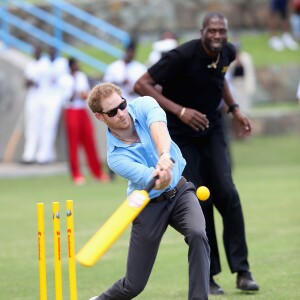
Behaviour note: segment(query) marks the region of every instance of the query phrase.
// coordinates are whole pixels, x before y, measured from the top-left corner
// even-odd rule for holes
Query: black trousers
[[[249,270],[248,258],[248,252],[246,242],[244,220],[240,199],[232,178],[231,170],[230,155],[222,119],[220,114],[220,118],[211,123],[209,129],[203,133],[192,136],[171,136],[180,148],[187,164],[183,174],[186,179],[194,183],[196,188],[202,185],[207,186],[212,194],[208,201],[201,201],[202,208],[206,221],[206,229],[211,251],[211,261],[210,270],[211,276],[215,275],[221,272],[221,267],[215,228],[213,205],[222,216],[223,224],[223,241],[228,262],[231,272],[245,271]]]
[[[132,299],[142,292],[147,283],[153,267],[158,251],[161,240],[169,224],[176,230],[183,235],[188,248],[189,278],[189,300],[208,300],[209,278],[209,247],[205,231],[205,220],[198,200],[195,194],[195,188],[193,184],[188,182],[180,189],[174,198],[164,201],[156,203],[149,203],[133,223],[128,254],[126,275],[115,283],[107,290],[96,299],[102,300],[117,300]]]

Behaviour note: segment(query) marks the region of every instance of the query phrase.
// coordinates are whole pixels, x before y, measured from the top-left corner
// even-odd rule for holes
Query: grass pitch
[[[223,271],[215,278],[225,290],[225,296],[211,297],[209,299],[252,299],[293,300],[300,299],[300,216],[299,186],[300,182],[300,136],[289,135],[276,137],[253,137],[243,142],[232,142],[232,153],[234,160],[233,175],[241,197],[245,219],[251,271],[262,289],[256,294],[244,294],[235,288],[235,276],[229,272],[222,244],[222,230],[221,219],[216,211],[216,219]],[[36,202],[45,202],[46,217],[45,222],[46,228],[48,291],[48,299],[54,299],[54,282],[51,201],[60,201],[62,213],[65,209],[65,200],[74,199],[75,237],[75,244],[77,251],[111,214],[125,198],[126,182],[120,178],[109,184],[99,184],[90,179],[85,186],[77,187],[71,183],[68,174],[56,176],[0,179],[0,201],[1,205],[0,220],[1,245],[0,250],[0,299],[30,300],[39,298],[37,251],[37,237]],[[164,236],[155,266],[146,289],[137,299],[142,300],[180,300],[187,299],[187,247],[179,234],[170,228]],[[129,231],[128,229],[102,259],[93,268],[87,268],[77,265],[78,299],[83,300],[98,294],[109,286],[116,280],[123,276],[125,270]],[[66,233],[65,235],[66,221],[61,217],[63,276],[63,287],[64,299],[69,299],[67,260]]]

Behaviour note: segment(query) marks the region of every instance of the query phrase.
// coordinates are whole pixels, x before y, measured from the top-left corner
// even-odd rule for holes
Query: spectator
[[[256,80],[255,71],[251,55],[245,51],[242,51],[240,42],[234,43],[236,50],[236,58],[230,65],[226,74],[226,78],[228,82],[230,90],[233,96],[238,102],[242,111],[249,114],[252,104],[253,98],[254,93],[256,89]]]
[[[49,66],[45,78],[46,85],[44,94],[42,98],[42,109],[41,116],[42,122],[39,129],[42,131],[41,141],[41,145],[37,155],[37,162],[41,164],[48,164],[56,161],[56,141],[59,123],[63,105],[64,93],[61,81],[61,77],[69,72],[68,63],[66,59],[57,55],[57,49],[50,47],[49,50]]]
[[[296,96],[298,100],[300,106],[300,82],[299,82]]]
[[[152,50],[148,58],[148,65],[151,66],[157,62],[165,53],[177,47],[178,43],[178,41],[177,37],[174,32],[167,30],[162,33],[159,41],[154,42],[152,45]]]
[[[116,61],[109,65],[106,70],[104,74],[103,81],[111,82],[117,85],[121,88],[124,98],[129,102],[139,96],[134,92],[133,87],[136,81],[146,70],[146,66],[136,60],[135,59],[136,53],[136,49],[137,45],[133,40],[126,48],[123,58]],[[115,175],[110,169],[109,172],[111,179],[115,179]]]
[[[166,111],[169,131],[172,138],[179,147],[187,163],[183,173],[185,177],[197,186],[205,185],[211,190],[211,198],[207,201],[201,203],[206,221],[206,228],[211,250],[210,281],[210,294],[224,294],[223,290],[212,277],[221,272],[221,267],[214,221],[214,205],[222,217],[224,229],[223,236],[224,246],[229,266],[232,273],[237,273],[236,282],[237,288],[247,291],[257,291],[259,287],[252,277],[249,266],[243,214],[240,199],[232,178],[230,159],[222,115],[219,109],[223,98],[228,107],[228,111],[233,117],[239,126],[239,134],[243,137],[249,136],[252,130],[250,120],[242,113],[230,92],[227,82],[224,77],[229,65],[235,58],[235,47],[227,41],[228,29],[228,21],[221,13],[211,12],[204,17],[201,33],[202,37],[185,43],[167,53],[138,80],[135,87],[137,93],[154,97]],[[156,84],[162,85],[162,94],[155,89]]]
[[[131,42],[129,46],[125,49],[125,53],[123,58],[116,61],[109,65],[106,70],[102,81],[111,82],[117,84],[121,88],[123,96],[129,101],[136,98],[137,94],[134,92],[133,87],[136,81],[146,70],[146,66],[136,60],[135,61],[136,51],[136,42]]]
[[[37,158],[37,153],[42,143],[41,138],[43,134],[41,131],[41,126],[43,119],[42,113],[43,113],[42,103],[47,91],[46,88],[46,78],[49,67],[48,60],[42,56],[42,49],[40,45],[34,47],[34,59],[27,65],[24,73],[26,86],[28,90],[25,101],[24,114],[24,131],[25,141],[24,150],[22,156],[22,162],[26,164],[30,164],[35,162]]]
[[[277,51],[282,51],[286,47],[291,50],[298,50],[298,45],[296,41],[295,41],[290,33],[289,18],[289,9],[288,5],[289,0],[269,0],[269,32],[271,36],[269,42],[270,47]]]
[[[63,83],[65,87],[66,98],[64,115],[65,127],[67,136],[68,148],[68,156],[71,174],[73,181],[76,185],[80,185],[84,183],[85,179],[80,169],[80,164],[79,149],[82,147],[86,155],[87,162],[92,174],[96,180],[103,182],[109,182],[109,177],[103,172],[101,161],[98,156],[96,145],[94,138],[94,132],[93,125],[90,119],[87,109],[86,99],[90,90],[88,79],[84,73],[80,71],[78,62],[74,58],[70,58],[69,63],[70,73],[62,78]]]
[[[292,9],[290,19],[292,33],[297,42],[300,42],[300,0],[293,0],[292,3]]]

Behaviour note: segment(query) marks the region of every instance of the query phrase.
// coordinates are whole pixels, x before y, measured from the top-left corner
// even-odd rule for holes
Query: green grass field
[[[299,199],[300,173],[300,136],[291,135],[275,137],[253,137],[246,141],[232,143],[232,152],[234,159],[234,178],[241,196],[246,222],[247,239],[251,269],[262,290],[256,294],[244,294],[235,289],[235,276],[230,273],[225,258],[221,238],[222,232],[221,219],[216,212],[216,218],[223,271],[216,278],[226,292],[225,296],[211,297],[209,299],[253,299],[292,300],[300,299],[300,203]],[[54,299],[53,259],[51,201],[61,201],[62,211],[65,211],[65,199],[74,199],[76,249],[78,250],[111,214],[125,197],[126,182],[120,178],[109,184],[99,184],[89,179],[86,185],[81,187],[73,186],[67,174],[58,176],[0,179],[1,203],[0,220],[1,236],[0,259],[0,299],[29,300],[38,299],[39,292],[38,279],[36,202],[45,202],[46,214],[48,293],[48,299]],[[149,282],[145,290],[137,299],[144,300],[164,300],[168,299],[179,300],[187,299],[187,248],[182,237],[170,227],[163,239],[157,260]],[[129,234],[128,229],[106,255],[93,268],[87,268],[77,265],[78,299],[84,300],[103,291],[124,274]],[[65,219],[61,218],[64,299],[69,299],[66,248]]]

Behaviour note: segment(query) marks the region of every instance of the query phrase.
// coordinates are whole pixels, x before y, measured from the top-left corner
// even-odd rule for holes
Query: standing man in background
[[[236,42],[232,44],[234,44],[236,51],[236,58],[230,65],[226,73],[225,77],[228,83],[229,88],[231,93],[233,97],[239,104],[241,110],[248,115],[251,113],[251,109],[253,104],[253,97],[256,90],[256,79],[255,70],[251,55],[245,51],[241,49],[241,42]],[[232,121],[225,117],[224,122],[227,122],[228,130],[232,130],[235,137],[239,140],[239,126],[240,125],[236,126],[235,122],[229,122]],[[224,117],[228,108],[225,104],[222,112],[225,112]]]
[[[146,72],[146,66],[136,60],[135,61],[136,51],[136,44],[133,40],[125,49],[124,57],[114,62],[108,66],[103,77],[103,81],[107,82],[111,82],[117,84],[121,88],[123,96],[128,101],[135,99],[138,95],[135,93],[133,88],[136,81],[140,76]]]
[[[147,65],[151,66],[161,59],[161,57],[167,52],[177,47],[178,45],[178,39],[174,32],[169,30],[164,30],[166,31],[163,31],[160,37],[160,39],[152,44],[152,50],[149,55]]]
[[[137,79],[144,74],[147,70],[146,66],[136,60],[135,59],[137,46],[135,41],[131,41],[131,43],[126,47],[124,55],[122,59],[119,59],[107,66],[103,79],[104,82],[110,82],[118,85],[121,89],[123,97],[129,102],[139,96],[134,92],[134,85]],[[114,172],[109,168],[109,174],[112,181],[115,177]]]
[[[273,49],[277,51],[281,51],[287,48],[291,50],[298,50],[298,44],[294,39],[290,31],[290,17],[289,4],[290,0],[269,0],[269,13],[268,26],[270,37],[269,42],[269,46]]]
[[[299,105],[300,105],[300,80],[298,86],[297,90],[296,95]]]
[[[300,40],[300,0],[292,0],[291,9],[290,19],[291,31],[295,39],[299,44]]]
[[[164,57],[147,71],[136,83],[135,90],[139,95],[148,95],[154,97],[166,111],[169,131],[173,140],[180,148],[187,163],[183,175],[196,186],[206,185],[211,191],[211,198],[207,201],[201,203],[207,224],[206,228],[211,250],[210,283],[210,294],[224,294],[223,289],[214,281],[213,276],[221,272],[221,267],[215,228],[213,206],[217,209],[222,216],[224,229],[223,234],[224,247],[231,272],[237,273],[236,288],[247,291],[257,291],[259,287],[252,277],[249,266],[243,214],[239,196],[232,179],[230,159],[221,112],[219,108],[223,98],[228,107],[228,111],[239,125],[239,134],[244,137],[251,135],[251,125],[249,120],[240,110],[238,104],[234,101],[225,78],[225,74],[230,64],[235,58],[236,54],[234,46],[227,42],[228,23],[223,14],[216,12],[207,14],[204,18],[201,33],[201,39],[192,40],[167,53]],[[161,93],[154,87],[158,84],[162,86]]]
[[[240,108],[243,112],[248,114],[251,109],[253,101],[253,97],[256,89],[256,78],[254,66],[251,55],[247,52],[242,50],[241,42],[234,43],[236,51],[236,58],[230,65],[227,71],[226,76],[229,85],[230,91],[235,99],[239,102]]]
[[[40,45],[36,45],[34,49],[34,59],[27,65],[24,73],[25,79],[25,84],[27,88],[27,93],[25,101],[24,114],[24,131],[25,143],[22,158],[22,162],[25,164],[30,164],[35,162],[37,157],[36,157],[38,150],[41,146],[42,132],[41,133],[42,115],[42,104],[46,91],[46,79],[49,66],[48,59],[42,56],[42,49]]]
[[[74,184],[79,185],[84,184],[85,180],[80,168],[80,149],[82,148],[86,155],[86,160],[92,175],[97,181],[104,182],[108,182],[109,178],[104,172],[101,161],[97,152],[96,143],[94,137],[94,129],[88,113],[86,100],[90,89],[88,78],[84,73],[80,71],[79,65],[76,59],[70,57],[69,62],[70,73],[63,77],[62,80],[65,87],[66,97],[64,115],[65,126],[67,138],[68,150],[68,156],[71,174]]]
[[[40,128],[42,132],[41,139],[41,146],[37,154],[37,162],[41,164],[46,164],[55,162],[57,158],[56,153],[56,139],[63,106],[64,96],[64,92],[63,85],[61,81],[62,76],[66,75],[69,71],[68,63],[67,59],[58,55],[56,47],[49,47],[49,57],[48,61],[49,67],[45,76],[46,86],[42,100],[41,123]]]

